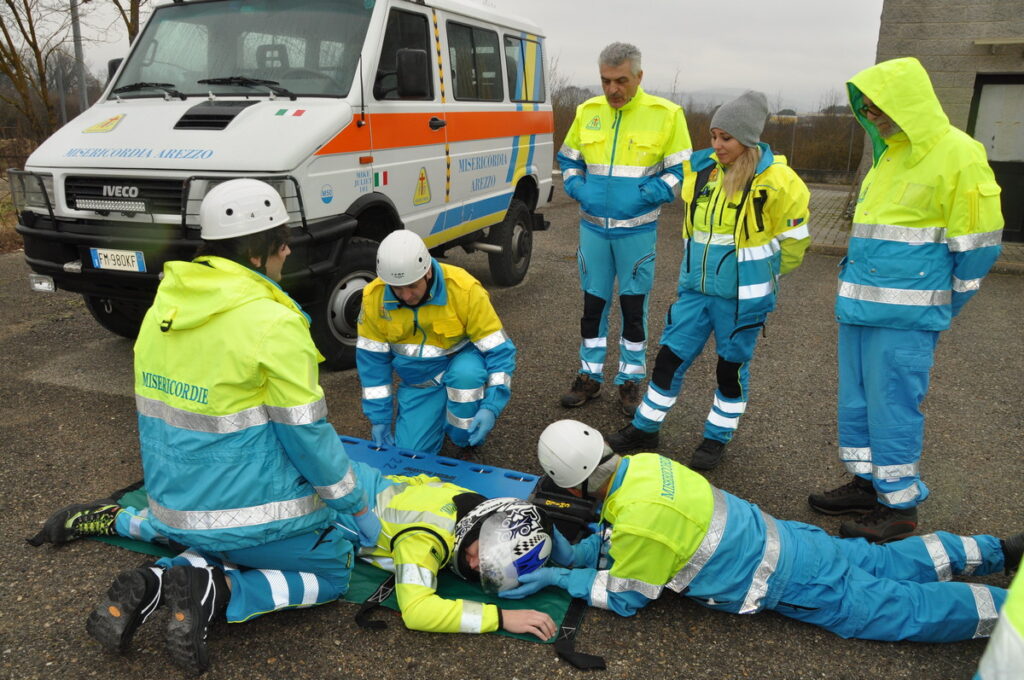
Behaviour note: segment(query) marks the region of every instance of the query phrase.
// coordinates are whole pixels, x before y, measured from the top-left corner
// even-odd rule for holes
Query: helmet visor
[[[485,520],[481,527],[478,550],[481,588],[487,593],[494,594],[519,586],[519,575],[534,571],[544,565],[550,552],[550,540],[535,521],[524,521],[520,513],[497,512]]]

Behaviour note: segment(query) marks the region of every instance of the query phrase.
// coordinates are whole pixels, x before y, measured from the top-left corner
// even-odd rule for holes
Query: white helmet
[[[553,544],[551,523],[546,514],[532,503],[521,499],[506,497],[485,500],[471,510],[457,522],[455,529],[454,558],[450,565],[457,575],[468,580],[479,580],[484,591],[494,594],[519,586],[519,577],[543,567],[550,555]],[[470,567],[464,551],[478,539],[479,574]]]
[[[404,286],[412,284],[423,278],[431,266],[431,257],[424,242],[416,233],[406,230],[396,230],[385,237],[378,247],[376,265],[377,275],[387,284],[393,286]]]
[[[599,465],[605,452],[605,444],[602,434],[597,430],[575,420],[561,420],[547,426],[538,440],[538,459],[541,467],[557,486],[564,488],[575,487],[592,475]]]
[[[227,181],[217,185],[206,194],[200,206],[201,237],[206,240],[222,240],[262,232],[289,222],[289,216],[279,193],[267,183],[256,179],[242,178]]]

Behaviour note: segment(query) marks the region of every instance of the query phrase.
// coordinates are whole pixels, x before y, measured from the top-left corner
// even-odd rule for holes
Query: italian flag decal
[[[284,108],[286,109],[280,109],[273,115],[278,116],[301,116],[305,113],[305,109],[295,109],[295,110]]]
[[[795,219],[786,219],[786,225],[790,227],[798,226],[804,222],[804,218],[799,218]]]
[[[373,186],[375,187],[384,186],[388,185],[388,174],[387,170],[382,172],[374,172],[374,181]]]

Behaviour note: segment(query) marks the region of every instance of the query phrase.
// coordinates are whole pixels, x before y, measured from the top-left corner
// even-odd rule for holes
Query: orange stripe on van
[[[551,111],[499,111],[495,112],[463,112],[379,113],[366,115],[366,125],[358,128],[359,115],[344,129],[317,151],[315,155],[325,155],[409,147],[495,138],[540,134],[549,134],[553,132],[553,116]],[[434,117],[445,119],[448,125],[438,130],[429,129],[429,120]]]

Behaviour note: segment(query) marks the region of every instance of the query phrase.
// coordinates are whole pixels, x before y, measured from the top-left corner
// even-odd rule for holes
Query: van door
[[[389,13],[369,96],[374,103],[370,123],[373,151],[372,190],[387,195],[396,207],[407,229],[415,231],[426,239],[438,221],[443,222],[448,199],[447,184],[447,138],[445,114],[440,99],[441,86],[436,43],[431,36],[433,18],[429,10],[403,4],[402,9],[392,8]],[[426,91],[404,89],[403,80],[411,68],[427,69]]]

